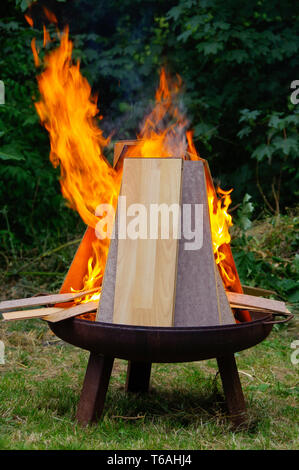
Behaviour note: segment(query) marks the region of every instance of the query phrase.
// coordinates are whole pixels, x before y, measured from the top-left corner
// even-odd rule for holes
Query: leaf
[[[274,127],[276,129],[281,129],[281,127],[280,127],[282,119],[278,116],[283,114],[281,113],[276,113],[276,114],[271,116],[268,125],[270,127]]]
[[[174,19],[172,20],[177,21],[180,16],[182,12],[182,6],[180,5],[174,7],[169,10],[166,16],[166,19]]]
[[[183,32],[183,33],[178,36],[177,40],[179,41],[186,42],[188,38],[192,35],[192,30],[190,29],[191,30],[187,30]]]
[[[9,154],[5,153],[0,150],[0,159],[3,160],[13,160],[18,161],[25,160],[25,159],[22,155],[18,154]]]
[[[23,12],[27,10],[27,9],[30,5],[32,2],[32,0],[17,0],[17,3],[20,7]]]
[[[270,162],[274,149],[271,145],[264,144],[260,144],[251,155],[251,158],[253,158],[257,160],[259,162],[263,161],[266,158],[268,158],[269,163]]]
[[[246,122],[255,121],[257,117],[261,114],[261,111],[257,110],[253,110],[251,111],[248,109],[244,109],[240,111],[241,117],[239,120],[239,122]]]
[[[203,42],[197,46],[197,50],[199,51],[203,51],[204,53],[204,55],[213,55],[217,54],[217,52],[223,49],[223,43],[217,42]]]
[[[252,131],[252,129],[248,126],[246,126],[240,130],[237,134],[237,135],[241,140],[244,136],[248,136]]]
[[[238,210],[237,215],[237,224],[245,231],[249,229],[252,225],[252,223],[249,217],[250,217],[254,210],[254,206],[252,202],[250,202],[252,196],[246,193],[243,199],[241,206]]]
[[[299,140],[294,137],[282,138],[284,137],[276,137],[273,141],[273,145],[275,146],[276,150],[283,150],[281,151],[285,154],[283,155],[288,155],[293,151],[297,156],[298,152],[298,141]]]

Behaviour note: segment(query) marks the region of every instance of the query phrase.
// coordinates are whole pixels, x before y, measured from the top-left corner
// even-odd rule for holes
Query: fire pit
[[[152,363],[173,363],[197,361],[216,358],[223,385],[229,415],[235,426],[246,422],[245,403],[234,355],[237,352],[254,346],[266,338],[275,323],[288,321],[292,315],[283,314],[286,318],[282,320],[274,320],[275,314],[256,306],[249,311],[234,303],[229,304],[218,269],[215,264],[212,246],[208,206],[208,189],[213,190],[207,162],[193,162],[156,159],[123,159],[129,145],[120,143],[116,148],[115,166],[122,159],[124,167],[121,195],[140,184],[135,193],[139,195],[146,191],[147,179],[152,181],[144,200],[152,197],[154,184],[158,180],[164,189],[170,179],[177,175],[182,186],[181,203],[198,202],[203,204],[203,244],[201,249],[191,252],[183,249],[184,240],[177,241],[177,249],[168,260],[161,262],[163,239],[148,243],[144,240],[141,251],[135,246],[139,241],[120,246],[118,220],[115,216],[115,238],[111,240],[102,287],[101,297],[95,321],[75,318],[48,324],[55,334],[69,344],[91,351],[77,412],[77,420],[84,425],[99,419],[102,414],[114,360],[118,358],[128,361],[126,388],[128,392],[148,392]],[[92,243],[92,232],[87,230],[60,292],[68,292],[76,280],[82,285],[82,267],[86,265]],[[244,295],[230,249],[227,244],[225,254],[233,275],[234,289]],[[162,168],[160,177],[155,180],[143,177],[141,169],[145,168],[144,175],[149,176],[152,167],[156,173]],[[142,264],[137,276],[134,266],[138,266],[138,253],[141,254]],[[160,295],[162,308],[168,305],[167,315],[160,310],[158,299]],[[167,181],[163,181],[163,167],[167,164]],[[165,280],[170,279],[169,270],[175,275],[165,288]],[[182,165],[182,176],[172,170]],[[159,262],[152,261],[160,248]],[[153,243],[157,243],[156,249],[152,251]],[[130,257],[127,252],[133,246]]]
[[[292,316],[288,314],[284,320],[275,320],[273,314],[260,312],[251,312],[252,321],[238,324],[209,327],[142,327],[95,322],[79,319],[70,319],[55,323],[49,323],[51,330],[63,340],[73,345],[90,351],[90,356],[77,413],[78,422],[85,425],[100,418],[103,410],[114,358],[129,360],[127,376],[126,390],[130,392],[144,392],[148,391],[152,363],[165,363],[188,362],[216,358],[223,385],[228,411],[234,425],[240,425],[246,420],[245,403],[235,360],[234,353],[254,346],[265,339],[272,330],[273,324],[288,321]]]

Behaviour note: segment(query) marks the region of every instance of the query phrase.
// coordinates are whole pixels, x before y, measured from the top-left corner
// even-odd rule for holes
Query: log
[[[95,302],[90,302],[82,304],[77,305],[66,309],[60,309],[60,311],[49,315],[44,316],[43,319],[50,322],[56,322],[87,313],[89,313],[96,310],[98,306],[98,301],[93,301]]]
[[[2,314],[3,318],[5,321],[16,320],[23,320],[27,319],[40,318],[44,316],[45,315],[56,313],[62,310],[59,308],[51,307],[47,307],[45,308],[34,309],[13,311],[5,313]]]
[[[16,320],[21,320],[37,318],[41,318],[47,321],[52,322],[56,322],[79,315],[92,312],[96,310],[99,302],[90,302],[82,304],[67,308],[53,307],[49,307],[37,309],[30,310],[16,311],[4,313],[2,314],[5,321]]]
[[[232,292],[226,292],[229,301],[231,305],[235,305],[242,306],[242,308],[246,307],[250,309],[255,307],[264,310],[271,311],[277,313],[287,313],[286,306],[284,302],[271,299],[267,299],[262,297],[258,297],[249,295]]]
[[[56,322],[79,315],[95,311],[97,310],[99,302],[97,301],[80,304],[73,307],[61,309],[61,308],[50,307],[30,310],[15,311],[4,313],[2,314],[5,321],[16,320],[22,320],[34,318],[40,318],[52,322]],[[284,302],[258,297],[251,296],[243,294],[238,294],[230,292],[226,292],[231,308],[243,309],[245,307],[253,311],[266,311],[276,313],[284,313],[288,314],[289,312]]]
[[[74,293],[56,294],[34,297],[5,301],[0,302],[0,312],[8,312],[20,308],[35,306],[52,304],[68,302],[78,298],[82,297],[87,294],[94,292],[98,290],[98,288],[78,293]]]

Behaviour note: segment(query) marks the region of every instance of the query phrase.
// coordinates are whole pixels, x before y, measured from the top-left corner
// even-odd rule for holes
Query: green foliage
[[[269,217],[261,221],[256,221],[244,227],[242,216],[244,212],[243,206],[241,206],[240,213],[235,221],[234,234],[232,243],[234,258],[240,278],[245,285],[250,285],[262,287],[275,291],[284,300],[290,302],[295,309],[299,310],[299,287],[298,283],[299,275],[299,222],[298,211],[294,213],[290,213],[283,216]],[[245,218],[246,216],[246,206],[247,202],[245,206]]]
[[[249,229],[252,225],[251,217],[254,210],[254,206],[252,202],[250,200],[253,198],[248,194],[246,193],[244,197],[241,205],[237,212],[237,218],[235,222],[236,222],[241,229],[245,231]]]
[[[104,118],[101,124],[106,135],[113,133],[115,139],[134,138],[153,98],[160,67],[166,64],[172,73],[181,75],[184,85],[183,103],[201,155],[209,160],[212,172],[222,187],[234,187],[233,204],[242,203],[246,194],[250,194],[255,213],[239,215],[245,225],[265,207],[275,215],[294,203],[294,197],[298,195],[298,112],[296,106],[290,103],[290,84],[295,79],[299,64],[298,45],[298,21],[292,0],[265,2],[240,2],[236,0],[114,0],[103,2],[96,0],[42,0],[31,7],[36,29],[30,29],[22,17],[29,2],[22,0],[7,0],[5,9],[1,4],[0,43],[2,53],[0,61],[0,78],[6,85],[6,105],[0,107],[0,204],[6,207],[11,230],[18,240],[31,242],[35,234],[47,230],[60,230],[63,224],[71,226],[77,219],[61,199],[57,173],[48,161],[49,147],[48,136],[38,123],[33,103],[38,96],[30,43],[33,36],[41,41],[42,24],[46,19],[41,7],[45,5],[55,12],[60,28],[69,23],[71,37],[74,42],[74,58],[80,59],[82,71],[98,94],[100,111]],[[7,222],[0,216],[1,229],[7,232]]]
[[[280,207],[281,187],[284,180],[288,183],[282,187],[287,191],[283,198],[285,203],[292,203],[292,199],[294,195],[298,196],[298,187],[299,177],[298,164],[299,156],[298,133],[299,114],[296,109],[292,112],[285,113],[273,111],[264,115],[261,111],[245,109],[240,111],[241,116],[239,121],[245,126],[238,132],[238,137],[243,140],[246,149],[250,154],[252,159],[256,161],[256,171],[258,187],[266,205],[274,213],[280,213]],[[261,134],[264,135],[264,143],[260,143],[261,138]]]

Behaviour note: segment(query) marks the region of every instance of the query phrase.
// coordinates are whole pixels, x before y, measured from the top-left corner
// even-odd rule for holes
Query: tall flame
[[[180,88],[182,81],[178,75],[176,81],[171,80],[167,75],[165,69],[161,70],[159,86],[156,92],[156,98],[155,107],[145,119],[136,144],[128,149],[126,155],[132,157],[174,157],[189,158],[192,160],[199,160],[201,159],[196,150],[193,140],[193,132],[186,129],[188,125],[188,121],[186,117],[179,107]],[[231,240],[229,229],[232,225],[232,218],[228,212],[229,205],[231,204],[231,191],[224,191],[218,188],[216,193],[210,179],[207,178],[208,201],[211,226],[213,248],[215,259],[226,287],[230,288],[235,281],[236,277],[231,266],[231,263],[227,262],[227,254],[222,251],[222,247],[229,244]]]
[[[159,157],[163,158],[168,157],[183,157],[187,149],[187,144],[185,132],[188,122],[184,114],[180,109],[179,97],[180,88],[182,83],[181,78],[177,75],[176,80],[171,80],[163,67],[160,74],[160,81],[155,97],[155,105],[153,109],[145,119],[137,141],[135,145],[129,148],[126,155],[130,157],[138,156],[139,157]]]
[[[95,228],[99,218],[95,216],[96,207],[101,203],[107,203],[116,206],[122,171],[116,172],[105,159],[103,150],[109,141],[98,127],[98,114],[97,99],[92,95],[90,86],[80,71],[80,64],[72,61],[72,43],[69,39],[69,32],[67,28],[59,34],[60,46],[45,56],[43,72],[37,77],[41,98],[35,105],[41,121],[49,133],[51,146],[50,159],[54,167],[60,166],[61,174],[60,182],[62,193],[73,209],[77,210],[84,222],[90,227]],[[173,81],[167,76],[166,71],[162,69],[154,108],[145,119],[135,145],[129,148],[127,153],[128,157],[178,157],[200,160],[194,144],[192,131],[187,131],[188,122],[179,101],[181,82],[179,75]],[[227,209],[231,202],[230,191],[217,190],[217,197],[211,179],[207,178],[208,200],[212,233],[213,248],[216,262],[227,290],[236,290],[236,271],[227,250],[230,240],[229,227],[233,224]],[[91,294],[80,300],[85,302],[99,298],[101,285],[109,247],[109,239],[93,241],[93,255],[89,258],[81,290],[88,290],[98,286],[99,290],[96,294]],[[32,46],[36,66],[41,64],[34,40]],[[44,28],[44,45],[51,40],[46,28]],[[46,10],[46,17],[51,20],[51,14]],[[52,17],[52,22],[57,23],[56,17]]]
[[[73,47],[67,27],[63,33],[59,33],[60,39],[59,47],[47,54],[44,60],[45,70],[37,77],[41,100],[34,105],[42,123],[49,133],[51,149],[50,154],[50,159],[54,167],[60,166],[61,175],[60,180],[62,194],[68,201],[70,206],[78,212],[85,223],[90,227],[95,228],[99,219],[95,214],[97,206],[101,203],[112,204],[115,208],[119,191],[120,175],[108,163],[103,152],[104,147],[109,143],[98,126],[98,110],[96,97],[92,96],[89,83],[81,74],[79,61],[75,65],[72,60],[72,51]],[[109,239],[97,240],[93,243],[93,256],[88,260],[87,273],[83,281],[82,290],[88,290],[101,284],[109,246]],[[34,62],[38,66],[40,62],[37,51],[33,42]],[[51,39],[47,31],[44,27],[44,45]],[[99,294],[85,297],[84,301],[94,300]]]

